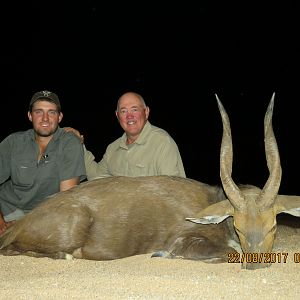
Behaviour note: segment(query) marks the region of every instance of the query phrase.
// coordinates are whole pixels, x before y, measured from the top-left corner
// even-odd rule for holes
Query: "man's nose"
[[[48,120],[49,118],[49,116],[47,112],[46,112],[44,113],[43,114],[43,120]]]
[[[127,119],[129,116],[130,118],[134,116],[134,113],[132,111],[128,111],[126,114]]]

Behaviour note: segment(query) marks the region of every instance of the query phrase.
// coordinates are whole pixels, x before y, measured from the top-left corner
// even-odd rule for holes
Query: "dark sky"
[[[212,184],[219,184],[219,154],[222,130],[221,120],[214,95],[218,94],[230,117],[232,130],[234,155],[233,178],[238,183],[249,183],[263,186],[268,177],[264,152],[263,129],[263,118],[273,92],[276,92],[273,125],[280,151],[283,171],[281,193],[300,194],[299,173],[300,159],[298,145],[300,124],[299,119],[299,10],[297,4],[235,4],[206,1],[192,5],[179,3],[163,7],[142,3],[138,6],[126,1],[122,4],[111,2],[109,7],[101,1],[33,1],[20,4],[12,3],[1,9],[1,100],[2,114],[0,139],[12,132],[29,128],[31,124],[27,120],[27,108],[32,94],[39,90],[49,89],[57,93],[61,99],[64,116],[61,126],[71,126],[80,130],[85,136],[86,145],[100,160],[108,143],[120,136],[122,132],[114,115],[116,100],[123,92],[132,90],[142,94],[151,110],[150,117],[152,124],[166,129],[176,141],[180,149],[188,177]]]

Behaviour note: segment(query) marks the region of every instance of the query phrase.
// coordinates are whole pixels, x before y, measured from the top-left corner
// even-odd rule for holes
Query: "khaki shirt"
[[[164,130],[152,125],[147,121],[139,137],[133,144],[129,145],[125,144],[127,138],[125,133],[113,143],[109,144],[103,157],[99,163],[95,162],[95,157],[91,152],[85,149],[85,163],[88,181],[98,177],[121,176],[128,176],[132,177],[141,176],[148,176],[165,175],[186,177],[181,157],[177,145],[170,135]]]

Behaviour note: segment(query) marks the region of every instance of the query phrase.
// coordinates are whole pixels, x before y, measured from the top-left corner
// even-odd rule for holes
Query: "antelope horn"
[[[231,177],[232,173],[232,165],[233,159],[232,142],[231,131],[229,118],[221,102],[216,94],[215,94],[222,119],[223,127],[223,133],[221,146],[220,157],[220,175],[222,184],[225,192],[229,200],[235,209],[241,211],[245,209],[245,201],[243,195],[238,187],[234,182]]]
[[[261,202],[259,203],[261,210],[265,210],[272,206],[275,201],[280,186],[282,173],[278,148],[275,136],[273,131],[272,120],[275,93],[273,93],[272,97],[269,104],[265,115],[264,124],[265,146],[265,150],[267,162],[268,169],[270,174],[268,179],[261,193]]]

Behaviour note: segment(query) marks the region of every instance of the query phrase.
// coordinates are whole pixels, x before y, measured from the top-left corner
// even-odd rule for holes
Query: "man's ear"
[[[31,113],[32,112],[28,111],[28,118],[32,123],[32,118]]]
[[[61,112],[60,111],[58,123],[60,123],[63,118],[63,113]]]
[[[150,111],[150,108],[147,106],[146,105],[145,111],[146,119],[148,119]]]

